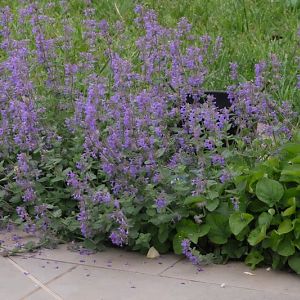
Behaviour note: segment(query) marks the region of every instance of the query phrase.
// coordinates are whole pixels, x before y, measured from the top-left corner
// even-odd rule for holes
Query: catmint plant
[[[206,207],[218,198],[215,193],[228,187],[241,166],[253,166],[255,162],[277,148],[291,137],[296,114],[289,102],[274,99],[281,77],[281,63],[275,54],[271,54],[270,59],[255,64],[253,80],[239,82],[238,62],[232,62],[228,67],[232,84],[227,89],[231,107],[219,108],[214,97],[205,93],[212,66],[217,63],[222,52],[222,37],[214,39],[207,34],[196,36],[191,25],[186,18],[181,18],[173,28],[161,25],[156,12],[139,5],[135,9],[134,26],[138,28],[139,34],[130,46],[132,55],[124,55],[127,30],[122,22],[114,24],[99,19],[91,1],[84,1],[79,26],[68,16],[69,4],[65,1],[49,3],[44,7],[40,2],[25,1],[20,4],[15,16],[8,7],[2,9],[0,18],[1,50],[4,54],[0,62],[0,159],[3,163],[0,185],[5,191],[4,201],[8,203],[10,216],[16,214],[27,232],[38,230],[70,238],[84,238],[87,243],[109,241],[117,246],[125,246],[144,251],[152,244],[163,251],[169,250],[176,226],[183,219],[194,219],[199,226],[202,222]],[[201,211],[193,211],[183,203],[190,195],[209,199],[196,207]],[[184,240],[182,245],[184,254],[194,263],[198,263],[190,246],[190,241]],[[64,28],[64,34],[58,34],[53,28]],[[23,28],[22,32],[14,29],[14,22]],[[238,211],[238,202],[231,203]],[[236,135],[229,132],[234,126]],[[58,11],[59,17],[53,17]]]

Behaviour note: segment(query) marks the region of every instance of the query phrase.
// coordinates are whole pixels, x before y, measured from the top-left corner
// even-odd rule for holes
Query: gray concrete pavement
[[[275,300],[279,299],[294,300],[300,300],[300,276],[283,272],[279,272],[267,269],[259,269],[252,271],[242,263],[230,263],[226,265],[212,265],[203,267],[202,272],[181,257],[173,255],[164,255],[154,259],[148,259],[144,256],[139,254],[116,249],[108,249],[103,252],[89,255],[81,255],[77,252],[68,250],[67,245],[62,245],[56,249],[44,249],[36,253],[9,257],[0,257],[0,300],[46,300],[51,299],[82,300],[130,300],[152,300],[156,299],[169,300],[185,299],[210,300],[218,299],[227,300],[237,299],[242,300],[258,299]],[[0,239],[6,239],[6,245],[10,246],[9,236],[2,237],[0,233]]]

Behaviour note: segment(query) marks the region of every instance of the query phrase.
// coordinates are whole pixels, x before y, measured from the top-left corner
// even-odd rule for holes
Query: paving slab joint
[[[158,276],[163,277],[164,277],[163,274],[165,272],[171,268],[173,268],[176,264],[185,259],[183,256],[182,258],[180,258],[175,262],[169,266],[167,267],[158,274]]]
[[[57,294],[36,278],[31,274],[28,272],[15,262],[9,257],[7,257],[7,260],[17,269],[26,276],[27,276],[27,278],[34,282],[35,285],[39,286],[39,288],[43,290],[49,294],[53,297],[53,299],[59,300],[63,300],[60,295]],[[22,299],[27,299],[23,297]],[[27,296],[28,295],[24,296],[27,297]]]

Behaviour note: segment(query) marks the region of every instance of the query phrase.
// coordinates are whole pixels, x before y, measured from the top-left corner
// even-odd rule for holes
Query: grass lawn
[[[123,21],[133,40],[127,40],[127,44],[124,48],[124,55],[134,55],[132,48],[132,41],[140,34],[134,23],[134,8],[137,3],[141,3],[147,7],[152,8],[158,13],[161,23],[168,26],[175,26],[181,17],[186,17],[192,23],[194,32],[201,35],[208,34],[213,37],[222,36],[224,48],[220,59],[214,67],[215,71],[210,76],[206,83],[207,89],[224,89],[229,82],[228,73],[228,62],[238,62],[241,79],[251,79],[253,75],[254,64],[269,57],[270,53],[275,53],[280,59],[283,65],[283,78],[280,98],[295,99],[296,95],[294,90],[296,68],[295,59],[299,51],[297,36],[297,31],[300,14],[300,5],[295,4],[298,0],[202,0],[180,1],[169,0],[159,1],[147,0],[139,1],[109,0],[90,1],[90,7],[96,9],[95,17],[100,20],[104,18],[110,22]],[[77,34],[81,34],[80,22],[83,18],[83,11],[86,5],[83,0],[69,0],[68,4],[69,8],[66,13],[56,10],[47,9],[47,13],[54,17],[56,25],[64,18],[71,19],[78,28]],[[20,5],[18,0],[1,0],[1,6],[9,5],[11,7],[16,8]],[[51,28],[50,33],[55,36],[61,33],[62,27],[58,25],[55,29]],[[82,47],[79,36],[77,48]],[[47,5],[48,1],[40,0],[39,4],[43,2]]]
[[[299,53],[297,35],[300,13],[300,1],[294,0],[201,0],[181,1],[167,0],[161,1],[145,0],[141,1],[107,0],[99,1],[91,1],[91,5],[96,11],[96,17],[100,20],[104,18],[113,23],[119,20],[124,22],[132,40],[127,39],[124,45],[124,56],[133,56],[137,54],[133,51],[132,43],[139,33],[133,21],[135,17],[134,8],[138,2],[156,11],[159,15],[160,21],[167,26],[175,26],[181,17],[186,17],[192,23],[195,33],[202,35],[207,33],[213,37],[222,36],[224,46],[222,54],[205,84],[208,89],[224,89],[229,83],[228,68],[229,62],[239,62],[240,80],[252,78],[255,63],[268,58],[271,53],[275,53],[282,62],[283,72],[282,88],[277,96],[279,100],[284,99],[293,100],[299,106],[296,100],[299,95],[294,88],[297,69],[295,59]],[[66,15],[55,9],[47,9],[47,13],[53,16],[57,25],[62,18],[66,17],[76,24],[78,29],[78,39],[77,48],[81,49],[81,34],[80,21],[84,18],[83,13],[85,5],[83,0],[68,1],[69,9]],[[19,0],[1,0],[1,6],[8,5],[13,8],[18,8]],[[50,29],[52,36],[59,35],[63,28],[59,25]],[[41,0],[45,5],[50,1]]]

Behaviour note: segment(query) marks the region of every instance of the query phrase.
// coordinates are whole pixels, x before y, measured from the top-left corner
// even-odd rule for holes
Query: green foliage
[[[227,242],[228,238],[230,235],[228,220],[227,216],[222,215],[217,213],[210,213],[212,214],[208,214],[206,220],[210,227],[210,229],[208,233],[208,237],[210,241],[216,244],[224,244]]]
[[[232,214],[229,219],[229,223],[230,229],[234,235],[239,235],[254,218],[252,215],[245,213],[235,212],[237,213]]]
[[[300,255],[298,252],[298,254],[291,256],[288,261],[289,266],[298,274],[300,275]]]
[[[201,249],[203,254],[208,250],[220,254],[223,261],[229,258],[244,258],[246,264],[253,268],[261,264],[271,264],[274,269],[281,268],[288,266],[299,275],[300,273],[300,191],[298,183],[300,179],[299,165],[300,141],[296,138],[295,142],[284,145],[277,156],[269,157],[264,161],[260,162],[252,169],[245,168],[239,175],[234,178],[230,188],[222,191],[219,196],[219,202],[212,213],[206,204],[207,197],[194,196],[186,198],[185,205],[192,206],[202,202],[203,216],[202,220],[203,224],[199,225],[191,221],[181,221],[176,228],[178,233],[174,236],[173,245],[175,253],[181,253],[180,245],[183,239],[188,238]],[[191,233],[195,233],[203,226],[208,226],[203,235],[194,237]],[[239,202],[239,207],[234,212],[229,209],[233,200]],[[207,246],[203,249],[203,243]]]
[[[207,187],[200,196],[191,196],[194,187],[190,183],[197,170],[187,170],[184,164],[174,170],[166,168],[159,169],[160,181],[157,185],[149,184],[141,189],[143,201],[135,200],[126,195],[120,200],[124,213],[129,220],[129,248],[144,252],[152,245],[160,252],[169,252],[173,248],[175,253],[182,254],[182,241],[187,238],[199,248],[199,255],[213,252],[223,260],[244,258],[246,263],[253,267],[272,259],[272,268],[280,268],[287,265],[300,275],[300,185],[300,143],[296,141],[283,146],[280,156],[270,157],[253,168],[253,162],[258,157],[265,157],[269,155],[268,149],[249,149],[241,143],[240,148],[243,156],[226,149],[223,154],[234,177],[232,181],[222,184],[214,180],[219,176],[217,167],[206,169]],[[236,60],[239,64],[240,76],[242,80],[252,78],[254,63],[266,58],[271,53],[277,53],[282,62],[283,79],[275,99],[299,99],[299,91],[294,88],[297,70],[294,62],[296,39],[294,35],[298,21],[298,1],[293,0],[251,3],[251,1],[195,0],[188,4],[184,1],[153,1],[143,0],[144,4],[158,11],[163,22],[173,26],[183,16],[190,20],[199,34],[209,33],[214,37],[219,35],[223,37],[225,51],[220,60],[213,66],[208,79],[204,84],[205,89],[224,89],[227,85],[232,83],[229,78],[228,63]],[[72,192],[66,183],[66,177],[70,170],[74,170],[82,152],[82,136],[71,136],[63,124],[65,117],[61,111],[52,108],[60,103],[59,95],[45,95],[46,108],[45,121],[56,122],[64,142],[55,144],[48,150],[37,149],[33,154],[34,168],[40,172],[34,186],[38,199],[47,204],[50,220],[48,232],[67,241],[81,238],[80,225],[77,219],[79,209],[76,201],[72,199]],[[22,223],[15,214],[15,208],[23,203],[21,191],[14,181],[17,172],[15,158],[8,156],[0,162],[0,223],[7,224],[9,215],[17,225]],[[135,57],[136,53],[132,49],[133,40],[140,34],[139,29],[132,23],[134,2],[117,0],[118,1],[95,1],[97,21],[107,17],[110,21],[122,20],[128,27],[128,39],[119,42],[125,57]],[[93,239],[84,239],[83,246],[95,250],[101,249],[107,233],[113,226],[112,221],[106,217],[111,211],[110,207],[101,208],[91,207],[90,224],[97,237]],[[74,52],[84,52],[86,47],[81,26],[84,6],[82,0],[70,1],[68,17],[75,26]],[[94,187],[102,189],[106,179],[99,166],[90,161],[85,174]],[[168,192],[168,209],[158,210],[153,204],[161,189]],[[107,72],[108,61],[103,61],[99,54],[100,73]],[[16,11],[19,1],[3,0],[3,5],[9,5]],[[63,29],[55,26],[48,31],[58,37]],[[159,149],[156,154],[159,160],[166,156],[165,149]],[[65,54],[66,61],[76,61],[71,51]],[[43,75],[36,71],[36,85],[43,81]],[[54,11],[48,10],[55,21],[62,17]],[[238,203],[238,209],[232,204],[232,199]],[[41,5],[46,5],[49,1],[41,0]],[[32,216],[34,207],[29,207]],[[103,135],[107,133],[103,124]],[[82,93],[86,92],[83,84]]]
[[[282,197],[284,193],[284,190],[282,184],[274,180],[266,178],[262,178],[257,182],[256,187],[256,195],[258,199],[267,204],[271,207],[279,201]]]

